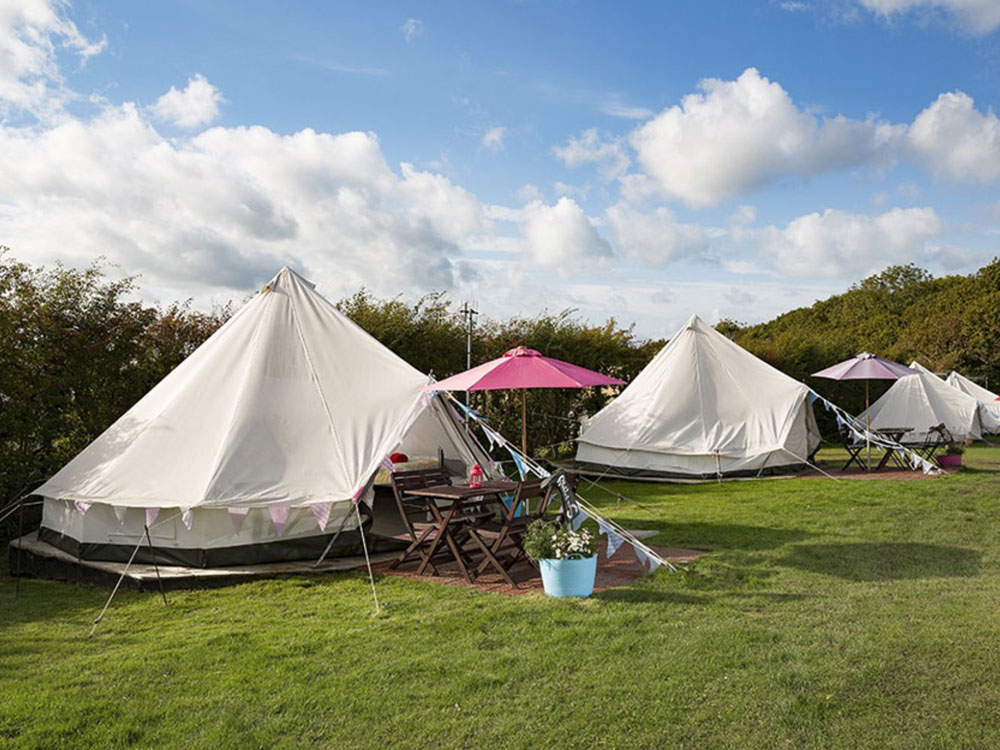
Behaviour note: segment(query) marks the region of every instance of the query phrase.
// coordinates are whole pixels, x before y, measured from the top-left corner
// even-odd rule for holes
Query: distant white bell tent
[[[360,531],[352,500],[370,500],[373,481],[391,451],[402,451],[415,461],[445,461],[456,474],[466,474],[473,464],[490,465],[480,450],[468,441],[454,411],[440,398],[422,391],[430,380],[352,322],[295,273],[286,267],[209,339],[73,460],[34,492],[45,499],[39,539],[84,560],[128,561],[148,526],[157,561],[196,568],[317,558],[339,532],[333,554],[359,554]],[[150,562],[150,551],[143,546],[135,562]]]
[[[743,349],[694,315],[618,397],[588,421],[578,439],[577,462],[601,466],[607,472],[686,478],[708,478],[787,470],[804,466],[821,441],[810,399],[811,390]]]
[[[991,417],[985,426],[976,399],[949,385],[942,379],[915,360],[908,366],[917,373],[900,378],[877,400],[873,403],[866,414],[859,415],[858,419],[862,422],[869,420],[874,430],[906,427],[912,430],[905,435],[906,443],[921,443],[939,438],[931,434],[933,427],[943,424],[954,439],[958,441],[981,439],[984,433],[995,430]]]
[[[985,429],[990,424],[991,428],[985,430],[991,433],[1000,432],[1000,396],[957,372],[952,370],[945,381],[951,386],[976,399],[979,403],[982,421]]]

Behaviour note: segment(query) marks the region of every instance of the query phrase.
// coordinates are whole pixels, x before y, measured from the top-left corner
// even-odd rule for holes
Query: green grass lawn
[[[687,486],[608,484],[642,503],[643,509],[593,490],[586,494],[626,527],[658,530],[655,544],[712,550],[684,573],[661,571],[634,584],[581,601],[547,600],[539,595],[508,597],[390,577],[377,582],[386,613],[374,618],[367,577],[357,574],[294,578],[170,594],[169,608],[154,594],[121,593],[95,638],[86,638],[107,590],[43,581],[24,581],[17,600],[11,579],[0,579],[0,747],[365,748],[469,747],[732,748],[763,747],[940,748],[1000,746],[1000,479],[1000,448],[980,447],[965,454],[971,469],[947,478],[922,481],[782,479]]]

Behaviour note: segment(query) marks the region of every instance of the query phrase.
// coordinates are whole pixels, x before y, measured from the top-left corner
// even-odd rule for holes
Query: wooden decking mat
[[[542,591],[542,584],[539,573],[529,563],[521,561],[511,572],[511,577],[518,583],[518,588],[513,588],[497,574],[492,571],[482,574],[471,585],[463,578],[454,563],[437,567],[443,575],[416,575],[417,562],[409,562],[392,571],[387,563],[380,563],[372,567],[381,574],[474,589],[508,595],[517,595]],[[639,563],[627,542],[619,548],[609,561],[606,556],[606,544],[601,540],[594,593],[627,584],[648,573],[648,569]],[[697,550],[651,546],[660,556],[674,564],[690,562],[705,554],[705,550]]]

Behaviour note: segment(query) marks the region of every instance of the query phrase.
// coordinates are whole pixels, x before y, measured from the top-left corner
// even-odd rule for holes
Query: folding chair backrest
[[[925,442],[925,446],[927,447],[954,442],[954,438],[944,423],[930,427],[926,435]]]
[[[513,507],[518,509],[523,503],[527,509],[527,502],[533,499],[543,499],[547,492],[541,488],[542,479],[536,480],[525,480],[520,482],[517,487],[513,500]]]
[[[392,473],[392,487],[394,496],[401,518],[412,538],[417,538],[413,523],[418,518],[422,520],[426,513],[426,506],[422,503],[414,502],[406,498],[408,491],[439,485],[452,483],[450,474],[446,468],[438,466],[434,468],[404,471]]]

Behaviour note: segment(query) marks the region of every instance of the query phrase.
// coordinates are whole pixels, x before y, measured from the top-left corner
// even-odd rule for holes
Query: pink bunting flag
[[[227,509],[233,529],[234,534],[239,534],[250,509],[242,507],[231,507]]]
[[[156,519],[158,515],[160,509],[155,507],[145,508],[145,523],[146,527],[152,526]]]
[[[332,503],[321,503],[312,505],[311,508],[313,514],[321,531],[325,532],[331,513]]]
[[[282,536],[286,525],[289,514],[289,510],[288,506],[281,505],[279,506],[270,506],[268,509],[274,528],[278,536]]]
[[[193,522],[193,513],[191,507],[181,507],[181,518],[184,525],[189,532],[192,528]]]
[[[83,501],[78,500],[74,502],[75,509],[82,515],[85,515],[91,506],[91,503]]]

